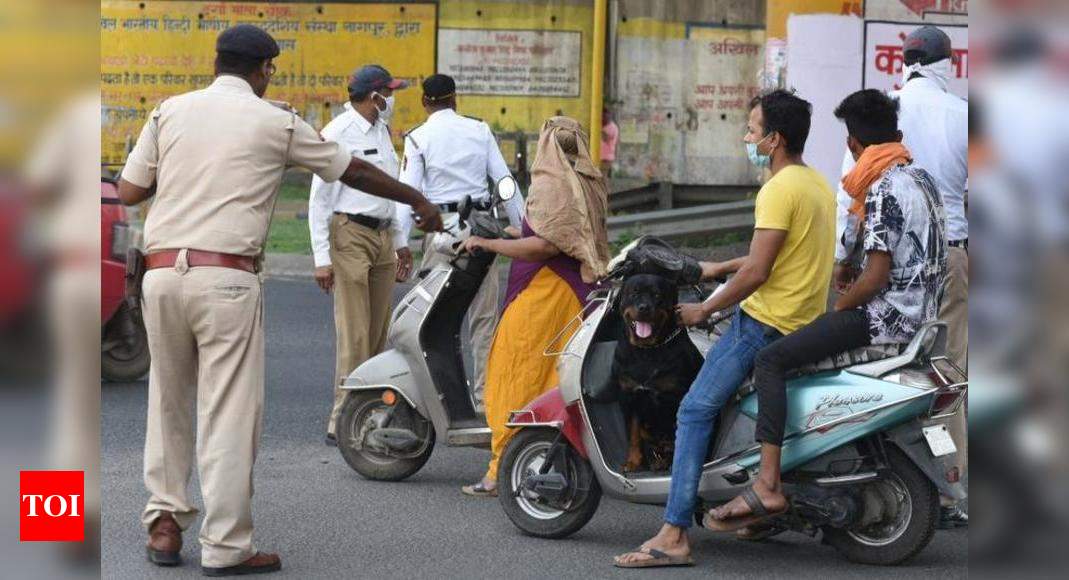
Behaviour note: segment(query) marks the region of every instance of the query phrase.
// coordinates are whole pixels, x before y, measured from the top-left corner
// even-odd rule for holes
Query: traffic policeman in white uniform
[[[398,274],[395,248],[408,246],[400,236],[394,202],[347,186],[340,182],[328,183],[316,175],[312,180],[308,216],[315,267],[315,280],[324,291],[333,293],[336,336],[336,362],[333,386],[333,405],[328,420],[326,440],[328,445],[336,446],[335,425],[345,399],[346,391],[338,388],[343,379],[362,363],[383,350],[386,343],[394,284]],[[348,86],[349,100],[344,106],[344,111],[325,126],[321,133],[326,140],[337,141],[353,156],[374,165],[391,177],[397,178],[400,164],[392,143],[388,123],[393,111],[394,91],[408,87],[407,81],[394,78],[380,65],[366,65],[352,75]]]
[[[494,184],[511,175],[489,126],[481,120],[460,115],[456,111],[456,88],[454,80],[447,75],[434,74],[423,81],[423,105],[429,116],[425,122],[408,132],[405,137],[401,181],[420,191],[445,214],[456,212],[461,201],[469,194],[475,202],[489,202],[488,180]],[[474,375],[473,398],[478,409],[482,409],[486,364],[498,317],[499,297],[499,268],[495,265],[489,272],[470,307],[468,315],[473,342]],[[433,251],[433,234],[424,238],[420,269],[425,270],[448,262],[449,257]],[[522,196],[517,195],[505,203],[505,209],[511,226],[518,232],[521,226],[524,209]],[[398,217],[401,227],[401,234],[407,242],[411,221],[411,209],[398,204]],[[411,264],[411,254],[403,247],[398,253],[401,271],[406,260]]]
[[[117,193],[128,206],[152,199],[144,229],[143,310],[152,362],[149,376],[144,478],[150,497],[141,518],[149,533],[148,560],[163,567],[180,564],[181,534],[197,516],[188,487],[195,459],[198,469],[205,512],[200,531],[202,572],[209,577],[280,570],[280,556],[258,552],[254,545],[251,503],[254,464],[261,428],[265,384],[263,306],[259,264],[274,203],[286,166],[302,166],[329,182],[340,180],[351,187],[414,206],[421,229],[441,229],[440,212],[417,192],[321,136],[291,110],[264,101],[279,51],[276,41],[262,29],[246,24],[227,29],[218,38],[214,81],[209,87],[169,98],[152,111],[123,170]]]

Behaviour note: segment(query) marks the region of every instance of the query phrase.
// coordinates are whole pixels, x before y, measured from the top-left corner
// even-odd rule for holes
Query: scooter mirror
[[[510,175],[504,177],[497,182],[496,189],[497,197],[502,201],[508,201],[514,197],[518,190],[518,185],[513,177]]]
[[[470,195],[466,195],[458,205],[458,211],[459,227],[464,228],[473,208],[474,208],[472,199]]]

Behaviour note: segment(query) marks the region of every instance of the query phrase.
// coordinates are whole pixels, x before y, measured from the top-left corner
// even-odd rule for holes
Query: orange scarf
[[[843,187],[853,201],[849,209],[850,213],[856,215],[863,223],[865,216],[865,204],[867,193],[873,184],[891,167],[912,162],[911,152],[901,143],[895,142],[866,147],[856,164],[853,170],[842,179]]]

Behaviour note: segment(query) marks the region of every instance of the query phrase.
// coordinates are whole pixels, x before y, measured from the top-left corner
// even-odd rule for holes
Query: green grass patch
[[[309,198],[309,190],[310,184],[306,184],[294,182],[284,182],[280,188],[278,202],[291,201],[297,201],[307,203]]]
[[[307,221],[290,218],[281,218],[277,217],[272,222],[268,237],[266,252],[271,253],[285,253],[311,255],[311,243]]]

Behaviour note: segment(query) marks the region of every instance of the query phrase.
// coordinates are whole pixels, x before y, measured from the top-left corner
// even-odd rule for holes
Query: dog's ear
[[[670,307],[674,307],[678,302],[678,298],[679,294],[677,285],[672,283],[666,279],[662,278],[660,280],[660,292],[666,304]]]

